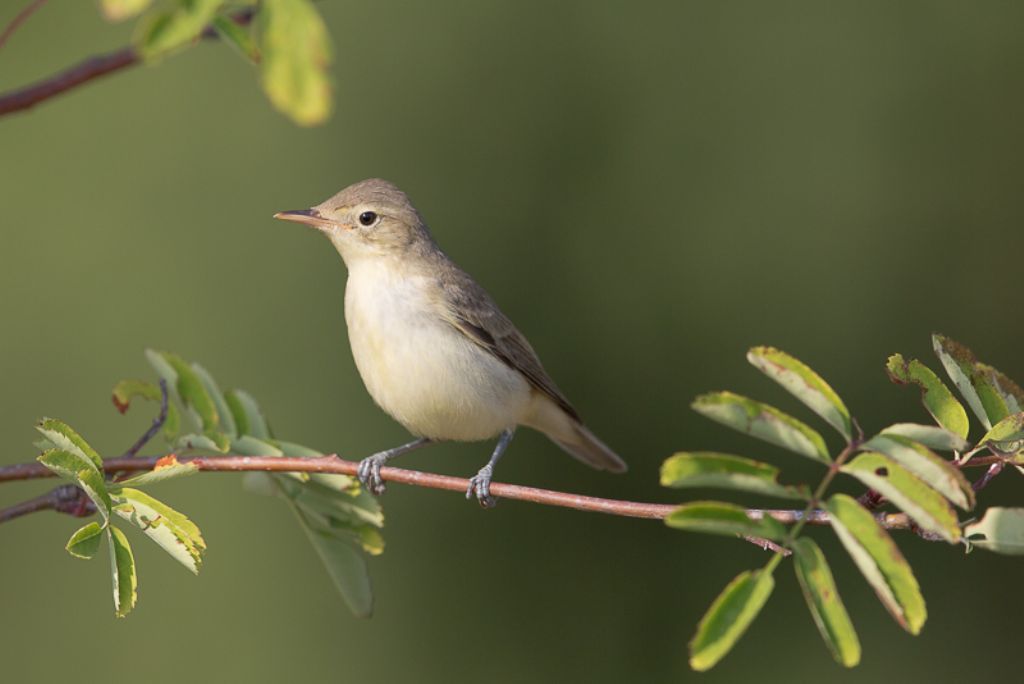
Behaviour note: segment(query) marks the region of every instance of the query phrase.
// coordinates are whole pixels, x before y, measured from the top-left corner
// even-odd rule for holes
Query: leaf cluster
[[[43,437],[39,445],[44,451],[39,459],[47,468],[81,488],[92,502],[100,518],[76,531],[67,545],[68,552],[79,558],[92,558],[105,535],[110,545],[116,614],[124,617],[135,604],[137,579],[132,552],[126,536],[111,522],[116,516],[131,523],[192,572],[198,573],[206,545],[198,527],[187,517],[139,488],[198,471],[194,462],[179,462],[175,455],[161,459],[154,470],[126,479],[107,480],[103,459],[77,432],[57,419],[45,419],[37,426]],[[124,414],[135,399],[162,402],[166,412],[160,432],[178,456],[233,453],[254,456],[314,458],[324,454],[299,444],[276,439],[257,401],[242,389],[222,391],[212,376],[201,366],[170,352],[148,350],[146,355],[168,395],[155,383],[136,379],[119,381],[112,390],[114,405]],[[355,614],[366,617],[372,610],[372,593],[363,553],[378,554],[383,551],[383,515],[377,500],[360,489],[357,480],[343,475],[312,473],[249,473],[243,481],[248,489],[286,500],[343,598]]]
[[[940,363],[985,432],[974,446],[968,440],[970,424],[966,408],[934,372],[917,359],[906,361],[899,353],[889,358],[886,369],[893,382],[917,386],[934,424],[894,423],[866,440],[841,398],[814,370],[790,355],[771,347],[753,347],[747,357],[751,364],[788,391],[837,432],[844,444],[834,458],[822,435],[804,422],[770,405],[729,392],[708,393],[697,398],[692,407],[707,418],[823,464],[828,469],[812,494],[809,486],[781,484],[777,467],[744,457],[714,452],[682,452],[662,464],[661,484],[674,488],[714,487],[803,501],[806,507],[790,529],[768,515],[756,515],[737,504],[702,500],[683,504],[666,518],[666,524],[677,529],[774,541],[780,549],[763,568],[742,572],[724,589],[704,615],[690,644],[691,667],[708,670],[729,652],[765,604],[774,589],[774,571],[786,555],[792,554],[794,571],[815,625],[836,661],[850,668],[860,662],[861,644],[836,587],[828,562],[816,542],[801,535],[808,516],[816,510],[827,514],[834,533],[895,621],[913,635],[921,631],[927,616],[924,599],[910,565],[873,511],[888,504],[903,512],[921,537],[1006,553],[1024,553],[1024,509],[989,507],[981,519],[960,519],[955,510],[972,511],[976,505],[976,491],[961,469],[980,452],[996,458],[995,473],[1006,464],[1024,468],[1024,391],[998,370],[978,361],[966,347],[941,335],[934,335],[933,346]],[[831,482],[840,475],[856,479],[869,490],[859,499],[838,493],[825,497]]]

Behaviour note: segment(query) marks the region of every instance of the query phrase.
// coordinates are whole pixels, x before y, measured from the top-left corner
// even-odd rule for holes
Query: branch
[[[677,508],[678,504],[662,504],[608,499],[502,483],[491,483],[491,493],[500,498],[633,518],[663,519]],[[211,472],[244,472],[248,471],[325,473],[357,476],[358,462],[345,460],[333,454],[317,458],[273,457],[236,455],[179,457],[181,463],[193,462],[199,470]],[[381,470],[382,479],[390,482],[464,493],[470,484],[468,479],[384,466]],[[747,514],[753,519],[770,517],[784,524],[830,525],[830,516],[823,510],[804,511],[771,509],[748,509]],[[38,462],[0,467],[0,482],[54,477],[53,473]],[[147,471],[155,467],[160,457],[121,457],[104,460],[104,468],[108,473]],[[880,524],[889,529],[909,529],[911,525],[907,515],[900,513],[882,513],[875,516]],[[751,539],[754,544],[764,547],[764,541]]]
[[[166,422],[168,413],[168,408],[169,394],[166,380],[162,378],[159,381],[159,386],[161,393],[161,401],[158,414],[154,419],[151,425],[147,430],[126,452],[123,456],[130,457],[136,457],[141,449],[156,435]]]
[[[110,53],[90,57],[67,69],[35,83],[16,90],[0,94],[0,116],[27,109],[41,102],[95,79],[139,63],[142,59],[134,47],[129,46]],[[248,8],[231,15],[230,19],[240,25],[249,24],[255,13],[255,8]],[[211,27],[207,27],[199,37],[204,39],[215,37],[217,32]]]
[[[44,494],[29,500],[4,509],[0,510],[0,524],[21,516],[44,510],[53,510],[78,517],[83,517],[94,513],[95,509],[91,502],[81,489],[74,485],[61,485]]]

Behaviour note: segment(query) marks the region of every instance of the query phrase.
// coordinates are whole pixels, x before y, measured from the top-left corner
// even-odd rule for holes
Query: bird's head
[[[412,249],[432,242],[428,229],[407,195],[390,182],[379,179],[368,179],[349,186],[311,209],[284,211],[275,214],[274,218],[306,224],[324,233],[331,241],[348,265],[355,260],[370,257],[401,257]]]

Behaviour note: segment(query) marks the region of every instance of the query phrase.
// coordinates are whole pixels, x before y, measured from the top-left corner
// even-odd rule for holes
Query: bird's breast
[[[432,289],[438,286],[429,278],[404,272],[398,268],[372,263],[351,265],[344,303],[350,342],[355,362],[369,393],[382,408],[414,434],[440,440],[476,440],[487,439],[520,422],[528,410],[531,394],[529,385],[522,375],[470,340],[445,320],[440,299]]]

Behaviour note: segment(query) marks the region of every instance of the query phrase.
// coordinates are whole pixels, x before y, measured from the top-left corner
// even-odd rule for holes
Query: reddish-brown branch
[[[134,48],[126,47],[113,52],[88,58],[67,69],[28,86],[0,95],[0,116],[27,109],[39,103],[90,81],[115,72],[140,62],[141,58]],[[232,20],[240,24],[248,24],[252,19],[256,9],[250,8],[232,15]],[[201,38],[215,37],[217,33],[209,27],[202,33]]]
[[[601,498],[503,483],[491,483],[492,495],[502,498],[620,516],[661,520],[677,508],[677,504],[661,504]],[[345,460],[333,455],[315,458],[264,457],[225,455],[221,456],[182,457],[179,461],[195,463],[199,470],[213,472],[241,472],[250,471],[327,473],[356,476],[359,462]],[[469,485],[468,479],[385,466],[380,472],[384,481],[464,493]],[[0,482],[52,477],[53,473],[40,464],[35,462],[0,467]],[[158,457],[121,457],[103,461],[107,472],[131,472],[152,470],[156,464]],[[796,523],[804,517],[802,510],[750,509],[747,514],[754,519],[769,517],[786,524]],[[906,529],[910,526],[906,514],[885,513],[875,516],[888,529]],[[805,524],[827,525],[831,522],[827,513],[816,509],[807,515]],[[762,545],[761,539],[753,542]]]

